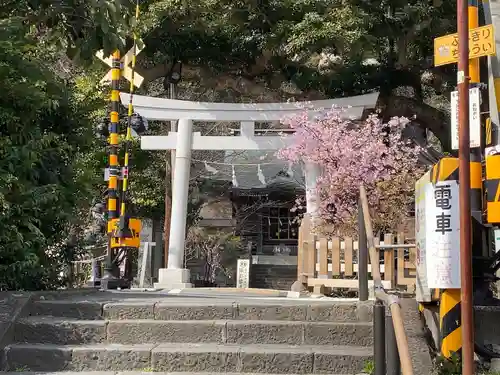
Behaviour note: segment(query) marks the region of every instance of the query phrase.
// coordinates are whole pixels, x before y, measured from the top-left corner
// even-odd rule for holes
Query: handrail
[[[398,296],[386,293],[383,286],[380,271],[380,261],[378,257],[373,234],[373,230],[369,210],[368,201],[365,188],[362,184],[360,187],[360,197],[361,207],[363,214],[364,224],[368,247],[368,251],[371,265],[371,272],[374,283],[375,298],[388,306],[391,312],[392,320],[400,359],[402,375],[413,375],[413,371],[406,333],[405,332],[400,303]]]
[[[378,249],[393,249],[410,248],[414,248],[417,246],[414,244],[399,244],[387,245],[383,244],[381,245],[375,245],[375,248]]]

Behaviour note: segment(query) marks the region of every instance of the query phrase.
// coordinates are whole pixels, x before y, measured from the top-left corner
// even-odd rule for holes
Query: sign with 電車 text
[[[480,96],[479,87],[469,89],[469,107],[470,147],[475,148],[480,147],[481,137]],[[459,150],[459,124],[458,117],[459,113],[458,108],[458,91],[453,91],[450,98],[451,104],[451,141],[453,150]]]
[[[435,184],[429,183],[426,185],[425,210],[426,233],[425,235],[427,279],[428,288],[437,288],[441,289],[452,288],[460,288],[460,249],[459,216],[459,187],[457,181],[440,181]]]
[[[469,59],[492,55],[496,54],[496,46],[494,38],[494,33],[493,24],[480,27],[469,30]],[[434,39],[434,65],[437,66],[458,62],[459,49],[458,44],[458,34],[450,34],[445,36],[439,37]]]

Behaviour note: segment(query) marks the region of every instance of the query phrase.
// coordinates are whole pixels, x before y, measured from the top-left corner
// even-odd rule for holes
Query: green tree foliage
[[[29,26],[32,32],[38,39],[58,46],[61,50],[66,51],[71,58],[80,59],[87,62],[91,60],[97,50],[103,48],[107,54],[117,48],[124,49],[126,39],[130,34],[129,29],[134,26],[133,17],[133,3],[129,0],[0,0],[0,18],[11,21],[18,20]]]
[[[0,23],[0,133],[0,289],[38,289],[53,286],[59,278],[58,274],[67,257],[65,250],[74,249],[76,238],[72,225],[81,202],[88,197],[88,175],[85,170],[79,170],[75,161],[80,153],[85,153],[90,145],[91,134],[86,114],[88,110],[71,93],[71,84],[65,85],[46,67],[38,56],[36,41],[28,37],[28,31],[25,26],[7,20]]]
[[[197,83],[206,88],[219,86],[221,90],[245,91],[251,95],[233,95],[234,100],[262,100],[261,93],[266,90],[275,101],[289,98],[312,99],[353,95],[375,90],[381,90],[380,106],[386,116],[417,116],[416,124],[433,131],[447,150],[449,143],[447,103],[446,96],[453,88],[455,78],[453,65],[440,68],[433,68],[433,38],[453,32],[456,28],[455,3],[438,0],[429,1],[375,0],[265,0],[213,1],[151,0],[143,4],[143,14],[140,26],[147,49],[141,54],[144,77],[150,82],[165,75],[172,61],[180,60],[184,62],[185,79]]]
[[[416,116],[418,124],[433,131],[446,150],[449,139],[444,97],[453,87],[454,67],[432,68],[432,38],[454,31],[455,4],[439,0],[426,2],[394,0],[376,1],[352,0],[199,0],[142,0],[139,25],[133,17],[135,0],[0,0],[0,199],[0,289],[41,288],[53,285],[62,264],[69,262],[81,248],[82,232],[92,200],[100,200],[106,190],[101,175],[106,163],[106,145],[93,134],[94,125],[106,116],[108,91],[96,84],[108,68],[93,59],[96,50],[104,49],[106,55],[116,48],[123,50],[129,47],[131,30],[137,27],[147,47],[139,57],[139,72],[146,80],[139,93],[160,96],[165,94],[162,82],[173,61],[183,61],[183,80],[178,90],[181,98],[193,100],[250,101],[302,100],[351,95],[381,90],[381,106],[387,116]],[[158,218],[163,214],[165,182],[170,180],[165,169],[166,158],[159,152],[142,151],[136,142],[133,147],[130,191],[133,213]],[[212,185],[193,177],[190,212],[193,223]],[[166,134],[169,125],[151,124],[153,134]],[[84,72],[76,62],[88,63]]]

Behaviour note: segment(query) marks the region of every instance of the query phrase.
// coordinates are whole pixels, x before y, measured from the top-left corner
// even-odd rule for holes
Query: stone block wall
[[[250,271],[250,287],[253,288],[272,289],[283,290],[290,290],[292,285],[296,281],[297,275],[297,265],[279,265],[257,264],[252,264]]]

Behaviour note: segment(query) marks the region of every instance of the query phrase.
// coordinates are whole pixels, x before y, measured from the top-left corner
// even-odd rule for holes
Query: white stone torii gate
[[[175,165],[172,192],[172,206],[168,264],[168,268],[159,270],[159,281],[154,287],[170,289],[191,287],[189,270],[183,268],[190,168],[191,150],[258,150],[265,151],[278,150],[287,144],[286,136],[255,136],[255,121],[280,121],[285,117],[299,113],[306,108],[326,111],[335,106],[346,108],[345,117],[360,119],[364,109],[374,108],[378,97],[378,92],[363,95],[345,98],[298,103],[235,104],[195,102],[134,95],[134,111],[148,120],[168,121],[179,120],[178,132],[170,132],[168,136],[141,136],[141,148],[148,150],[176,150]],[[192,133],[193,121],[213,122],[218,121],[241,122],[240,136],[203,136],[198,132]],[[307,211],[314,215],[317,208],[315,197],[311,194],[318,176],[318,167],[308,164],[305,171]],[[121,100],[124,105],[129,104],[129,94],[121,93]]]

